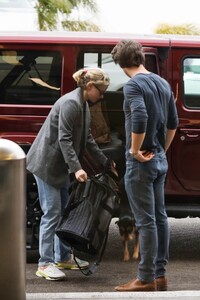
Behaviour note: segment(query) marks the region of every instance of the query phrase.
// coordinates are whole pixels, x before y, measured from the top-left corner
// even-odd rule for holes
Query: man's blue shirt
[[[146,150],[153,151],[156,149],[165,148],[165,134],[167,129],[176,129],[178,124],[178,118],[173,93],[169,84],[166,80],[153,73],[144,74],[140,73],[130,79],[124,88],[124,105],[123,107],[125,115],[126,143],[126,149],[127,155],[131,145],[131,132],[139,134],[145,133],[145,138],[141,148],[141,150]]]

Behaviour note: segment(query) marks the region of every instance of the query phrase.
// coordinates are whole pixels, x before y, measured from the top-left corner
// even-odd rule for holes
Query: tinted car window
[[[111,54],[103,53],[85,53],[84,56],[84,67],[101,67],[103,70],[107,72],[110,78],[110,84],[108,88],[108,91],[118,91],[122,89],[124,85],[129,79],[129,77],[125,75],[119,66],[115,64],[111,56]]]
[[[115,64],[110,53],[85,53],[84,56],[84,67],[98,67],[96,66],[103,68],[103,70],[107,72],[110,78],[110,84],[108,88],[108,91],[122,91],[123,87],[130,78],[126,75],[125,74],[119,66]],[[152,72],[157,73],[156,56],[153,54],[145,54],[145,65],[148,70]]]
[[[61,55],[59,52],[39,51],[17,51],[13,50],[11,51],[4,50],[0,52],[0,103],[13,104],[52,104],[57,100],[60,95],[61,79]]]
[[[200,109],[200,58],[186,58],[183,62],[183,67],[184,73],[183,71],[184,93],[184,100],[185,104],[188,108],[195,109]]]

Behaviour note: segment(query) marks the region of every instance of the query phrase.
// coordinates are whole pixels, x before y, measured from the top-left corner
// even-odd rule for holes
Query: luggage
[[[68,204],[64,211],[62,216],[60,219],[56,229],[56,233],[61,240],[75,249],[92,255],[98,255],[98,258],[93,267],[88,270],[85,275],[89,275],[94,272],[101,261],[107,240],[110,222],[115,213],[118,208],[120,200],[118,193],[118,187],[115,181],[109,174],[102,173],[91,177],[86,182],[82,183],[75,181],[72,185]]]

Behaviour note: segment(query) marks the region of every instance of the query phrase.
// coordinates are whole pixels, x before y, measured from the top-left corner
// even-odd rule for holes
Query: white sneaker
[[[57,268],[55,264],[51,263],[46,266],[42,267],[38,267],[36,274],[38,277],[42,277],[48,280],[61,280],[66,277],[65,273],[64,273]]]
[[[71,259],[67,260],[68,261],[57,262],[56,265],[58,269],[74,270],[78,270],[79,268],[76,263],[74,259],[73,258],[72,256]],[[89,265],[90,264],[86,261],[80,259],[76,257],[76,261],[77,261],[81,269],[84,269],[88,267]]]

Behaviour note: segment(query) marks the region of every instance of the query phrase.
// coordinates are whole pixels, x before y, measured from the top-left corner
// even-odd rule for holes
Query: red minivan
[[[125,137],[124,132],[123,87],[129,78],[123,72],[112,60],[110,52],[120,39],[134,39],[139,41],[143,46],[145,54],[147,69],[164,77],[171,85],[175,95],[179,118],[179,126],[174,140],[168,152],[169,169],[165,189],[167,210],[170,217],[200,217],[200,211],[200,79],[200,37],[157,35],[147,36],[118,34],[65,32],[43,32],[21,33],[0,32],[0,137],[12,140],[20,145],[23,149],[27,153],[54,102],[63,94],[75,88],[75,83],[71,76],[76,70],[85,67],[101,67],[108,73],[111,79],[111,83],[102,101],[90,107],[92,119],[91,126],[93,134],[97,142],[104,152],[115,160],[121,178],[125,171],[124,151]],[[33,176],[27,172],[27,237],[27,248],[33,249],[38,247],[38,228],[41,214],[36,186]],[[85,160],[89,172],[95,172],[95,162],[91,163],[92,158],[88,158],[86,153]]]

